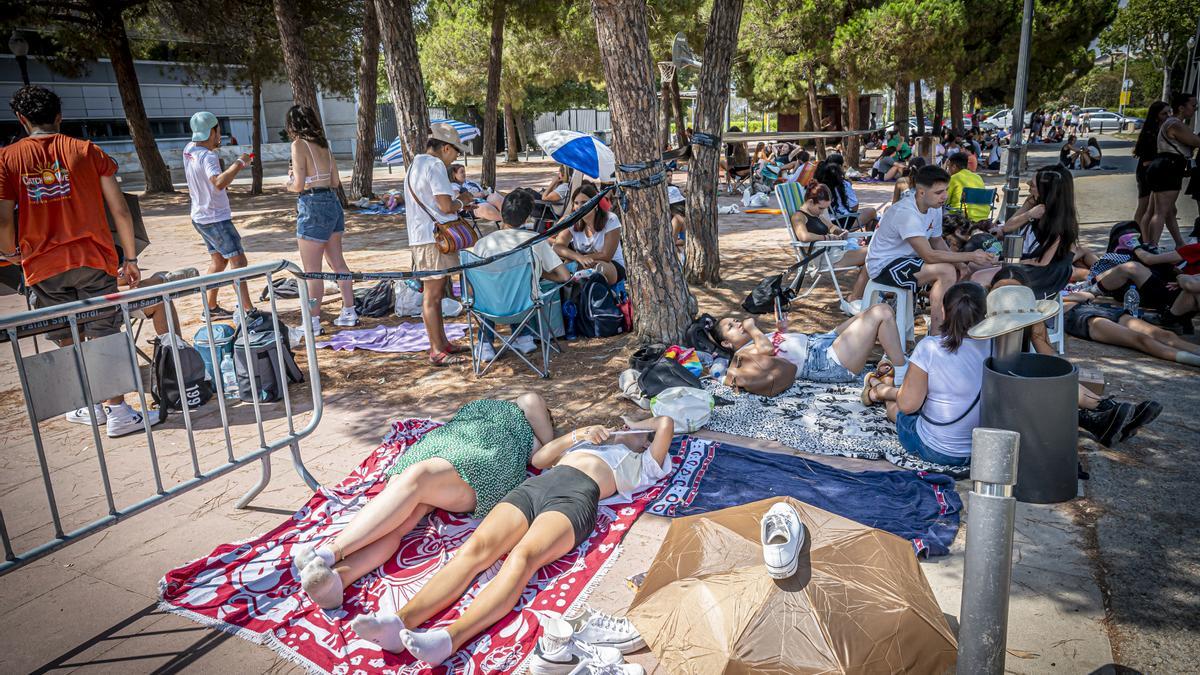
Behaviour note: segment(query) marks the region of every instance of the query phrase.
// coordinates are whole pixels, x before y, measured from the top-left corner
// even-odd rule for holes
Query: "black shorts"
[[[1146,173],[1151,192],[1176,192],[1182,190],[1182,182],[1187,169],[1187,161],[1183,156],[1167,153],[1158,155],[1149,166]]]
[[[1143,164],[1141,159],[1139,158],[1136,165],[1135,176],[1138,198],[1140,199],[1148,197],[1151,193],[1151,187],[1147,175],[1149,164]]]
[[[919,257],[904,257],[895,259],[887,263],[880,273],[873,278],[875,282],[894,287],[907,289],[915,295],[920,288],[915,276],[923,267],[925,261]]]
[[[117,279],[103,270],[87,267],[79,267],[42,280],[32,286],[31,303],[34,308],[44,308],[94,298],[98,298],[118,292]],[[121,332],[122,316],[117,308],[109,308],[101,311],[97,317],[80,323],[79,330],[82,337],[94,339]],[[53,340],[62,340],[72,337],[69,327],[51,331],[47,336]]]
[[[519,509],[531,525],[541,513],[558,512],[566,516],[572,524],[576,547],[589,537],[595,528],[600,496],[600,489],[596,482],[583,472],[571,466],[557,465],[536,476],[527,479],[503,498],[500,503],[508,503]]]
[[[684,201],[669,204],[670,212],[674,215],[682,216],[686,216],[686,202]]]
[[[1167,287],[1167,281],[1157,274],[1153,273],[1138,289],[1140,299],[1139,306],[1159,310],[1169,308],[1182,291],[1178,288],[1173,290]],[[1131,285],[1129,282],[1116,289],[1110,290],[1101,286],[1101,290],[1107,293],[1110,297],[1119,302],[1123,302],[1125,294]]]
[[[1123,306],[1093,303],[1077,304],[1064,314],[1064,331],[1073,337],[1085,340],[1091,340],[1089,325],[1091,319],[1102,318],[1118,323],[1121,317],[1126,314]]]
[[[617,284],[627,279],[627,273],[625,268],[622,264],[615,261],[611,261],[613,265],[616,270],[617,276]]]

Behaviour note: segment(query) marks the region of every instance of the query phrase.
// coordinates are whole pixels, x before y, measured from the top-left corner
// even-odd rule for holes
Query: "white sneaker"
[[[311,318],[312,332],[314,336],[322,334],[323,331],[320,322],[320,316],[312,316]]]
[[[548,641],[544,638],[539,638],[534,654],[529,663],[529,672],[533,675],[568,675],[575,672],[587,673],[600,671],[579,670],[581,666],[587,665],[594,668],[622,665],[624,661],[620,651],[614,648],[589,645],[572,638],[567,639],[558,649],[547,649]]]
[[[493,346],[482,342],[476,345],[475,354],[477,360],[485,363],[490,362],[496,358],[495,350]]]
[[[135,410],[126,404],[120,404],[116,406],[105,406],[107,434],[111,438],[116,438],[143,431],[143,413]],[[160,410],[151,410],[144,414],[152,427],[160,422]]]
[[[645,647],[645,642],[636,627],[628,619],[615,617],[599,612],[586,606],[578,615],[563,618],[572,626],[574,639],[599,647],[609,647],[618,649],[622,654],[630,654]]]
[[[772,506],[764,517],[761,524],[761,535],[764,559],[769,575],[776,579],[785,579],[790,577],[797,571],[799,560],[799,552],[804,542],[804,528],[795,509],[787,502],[779,502]]]
[[[640,664],[608,664],[602,665],[589,662],[583,662],[567,675],[645,675],[645,670]]]
[[[342,309],[339,315],[333,322],[335,326],[344,327],[351,327],[357,325],[359,322],[359,318],[354,307],[347,307]]]
[[[521,335],[512,340],[513,347],[524,354],[528,354],[536,350],[537,346],[532,336],[526,335]]]
[[[80,424],[91,425],[92,421],[89,415],[87,406],[65,413],[64,418],[68,422]],[[106,421],[105,407],[100,404],[94,404],[93,409],[97,423],[102,423]]]

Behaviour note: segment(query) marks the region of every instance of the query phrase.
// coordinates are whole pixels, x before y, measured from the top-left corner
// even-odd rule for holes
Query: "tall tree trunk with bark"
[[[379,27],[374,0],[364,0],[364,21],[361,52],[357,74],[359,99],[357,117],[356,150],[349,194],[352,199],[369,198],[373,193],[373,174],[375,151],[375,137],[378,59],[379,53]]]
[[[491,28],[491,37],[488,62],[487,81],[482,139],[483,146],[481,183],[486,186],[496,186],[496,169],[498,110],[500,103],[500,90],[502,66],[504,28],[507,2],[503,0],[494,0],[491,4],[492,19]],[[505,124],[507,128],[509,120],[509,111],[506,103]]]
[[[962,120],[963,116],[963,94],[961,84],[956,80],[950,85],[950,108],[949,113],[953,129],[955,133],[960,135],[964,132]]]
[[[811,63],[807,68],[806,78],[807,80],[807,88],[806,90],[809,114],[809,131],[817,131],[821,129],[821,115],[816,94],[815,77]],[[826,144],[823,138],[816,139],[816,147],[818,159],[823,161],[826,157],[827,153]]]
[[[924,136],[926,132],[922,86],[922,79],[916,79],[913,84],[915,101],[915,110],[917,134],[920,136]]]
[[[323,122],[317,96],[317,89],[303,35],[303,21],[298,12],[297,4],[291,0],[273,0],[274,12],[278,26],[285,68],[293,91],[293,100],[295,104],[309,107],[316,113],[318,121]]]
[[[504,108],[504,120],[506,139],[506,163],[517,163],[519,160],[519,143],[516,124],[516,115],[513,107],[511,103],[505,101]]]
[[[660,91],[661,110],[660,121],[660,130],[659,147],[665,149],[669,147],[671,140],[671,128],[673,113],[673,102],[671,98],[671,87],[670,80],[662,80]]]
[[[654,80],[649,49],[645,0],[592,0],[592,7],[600,54],[608,90],[614,135],[613,150],[619,163],[650,163],[651,168],[628,173],[618,170],[618,181],[649,177],[661,169]],[[623,209],[622,237],[634,317],[634,332],[638,340],[670,343],[681,339],[691,319],[691,299],[674,246],[665,185],[661,183],[648,188],[626,190],[627,207]]]
[[[250,195],[263,195],[263,164],[261,148],[263,142],[261,113],[262,107],[262,82],[257,76],[252,79],[251,87],[252,93],[252,127],[251,141],[254,158],[251,164],[251,173],[252,181]]]
[[[527,135],[525,118],[523,113],[519,111],[514,111],[514,115],[517,143],[517,159],[519,162],[520,156],[520,152],[525,151],[529,146]]]
[[[167,193],[174,192],[170,171],[159,150],[146,113],[125,25],[120,9],[111,7],[101,0],[92,0],[92,11],[98,21],[113,68],[131,138],[143,172],[147,193]]]
[[[686,143],[686,127],[685,114],[680,92],[678,81],[678,70],[671,79],[670,83],[672,106],[674,116],[675,126],[676,147],[680,147]]]
[[[936,91],[935,98],[935,104],[934,117],[933,121],[936,133],[940,135],[943,126],[945,103],[944,86],[939,84]]]
[[[894,118],[895,130],[902,137],[906,139],[909,135],[908,119],[910,115],[909,108],[910,84],[908,80],[903,78],[897,81],[896,88],[896,100]]]
[[[688,280],[714,287],[721,282],[717,208],[717,193],[721,145],[712,148],[693,143],[686,194],[687,220],[686,229],[686,263]],[[728,101],[730,69],[737,42],[744,0],[714,0],[702,60],[702,66],[697,87],[696,131],[719,137],[723,130],[724,112]]]
[[[862,123],[859,104],[860,90],[856,84],[849,84],[845,87],[847,103],[847,126],[849,130],[855,131],[863,127]],[[861,137],[855,134],[848,134],[846,138],[845,148],[847,166],[857,169],[861,160]]]
[[[412,20],[411,0],[376,0],[381,36],[385,57],[385,70],[395,108],[398,130],[403,143],[403,154],[405,165],[410,166],[414,155],[424,152],[429,130],[430,120]]]

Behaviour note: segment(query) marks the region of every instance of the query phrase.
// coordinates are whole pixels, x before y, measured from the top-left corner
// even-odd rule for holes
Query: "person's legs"
[[[442,309],[442,300],[445,296],[447,281],[445,277],[437,279],[427,279],[423,280],[422,316],[430,342],[430,354],[446,354],[450,348],[449,339],[445,336]]]
[[[903,366],[906,362],[903,346],[900,341],[894,312],[889,305],[877,304],[840,325],[837,330],[838,335],[831,347],[841,364],[848,370],[854,373],[861,372],[876,343],[881,345],[885,353],[895,366]]]
[[[999,266],[994,266],[978,270],[978,271],[971,275],[971,280],[987,288],[990,288],[993,278],[1002,268]]]
[[[1181,350],[1169,346],[1149,336],[1132,330],[1123,325],[1115,323],[1102,317],[1096,317],[1089,320],[1088,329],[1093,341],[1101,343],[1131,348],[1166,361],[1175,361],[1177,353]]]
[[[248,284],[243,282],[239,282],[234,285],[236,285],[242,307],[245,311],[249,311],[254,308],[249,291]],[[228,259],[228,266],[232,269],[240,269],[246,267],[248,263],[247,258],[243,251]]]
[[[602,274],[609,285],[612,286],[618,283],[619,279],[619,275],[615,266],[613,263],[606,261],[599,261],[592,267]]]
[[[914,276],[920,286],[929,285],[930,315],[930,323],[928,335],[938,335],[944,316],[942,300],[945,293],[957,280],[957,272],[955,267],[948,263],[924,264]]]
[[[1132,283],[1136,286],[1141,286],[1151,277],[1151,270],[1139,263],[1131,261],[1112,268],[1099,275],[1095,280],[1101,290],[1108,292],[1119,290],[1127,284]]]
[[[225,270],[227,266],[228,262],[222,254],[214,251],[210,253],[210,263],[207,269],[207,274],[211,275]],[[207,304],[210,310],[218,307],[218,288],[214,287],[207,290]]]
[[[479,219],[498,222],[502,220],[502,215],[500,210],[489,202],[478,203],[474,211],[474,215]]]
[[[343,256],[343,232],[334,232],[326,244],[324,251],[324,257],[333,272],[340,273],[350,273],[349,268]],[[341,293],[343,308],[354,308],[353,281],[338,281]]]
[[[1164,192],[1152,192],[1151,196],[1153,213],[1149,217],[1145,235],[1144,243],[1157,246],[1163,230],[1169,220],[1174,218],[1175,203],[1178,195],[1178,191],[1168,191]],[[1177,222],[1171,236],[1174,237],[1178,228]],[[1176,245],[1182,245],[1182,241],[1176,238]]]
[[[318,273],[322,271],[322,260],[326,242],[313,241],[308,239],[298,238],[297,241],[303,270],[308,273]],[[309,279],[305,281],[307,285],[311,312],[313,317],[319,320],[321,303],[323,295],[323,281],[316,279]]]
[[[1175,350],[1186,351],[1200,354],[1200,344],[1193,343],[1185,340],[1171,331],[1167,330],[1126,314],[1121,317],[1119,322],[1120,326],[1140,335],[1143,335],[1153,340],[1163,344]]]
[[[534,444],[531,451],[535,451],[555,438],[554,423],[545,400],[537,393],[528,392],[520,395],[516,400],[516,404],[523,412],[534,433]]]

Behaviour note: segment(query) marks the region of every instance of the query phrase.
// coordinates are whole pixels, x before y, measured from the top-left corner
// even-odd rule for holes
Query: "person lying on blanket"
[[[669,453],[674,427],[671,418],[659,416],[632,425],[649,433],[618,436],[602,426],[589,427],[548,443],[542,451],[558,460],[551,469],[528,479],[507,495],[486,517],[450,561],[431,578],[398,612],[358,616],[349,624],[358,635],[392,652],[409,651],[414,657],[436,666],[512,611],[535,572],[569,552],[590,536],[596,524],[598,507],[603,501],[625,502],[671,473],[672,465]],[[460,600],[475,578],[503,558],[501,569],[485,586],[456,621],[444,628],[420,631],[414,629]]]
[[[838,326],[832,332],[809,334],[786,332],[786,321],[780,323],[772,334],[763,334],[752,317],[741,321],[731,316],[720,319],[713,330],[715,342],[735,353],[745,350],[755,353],[780,357],[796,365],[796,378],[819,382],[831,383],[855,381],[865,366],[876,344],[881,345],[901,381],[907,364],[893,309],[885,304],[876,304]],[[738,368],[735,362],[726,372],[725,384],[737,387]]]
[[[294,558],[304,592],[320,607],[330,610],[341,606],[344,589],[394,556],[402,537],[412,530],[419,520],[435,508],[485,518],[504,496],[524,480],[528,463],[541,470],[552,465],[561,453],[561,443],[553,446],[554,432],[551,415],[544,400],[535,393],[524,393],[513,402],[494,400],[475,400],[461,407],[447,424],[427,433],[388,469],[388,485],[365,505],[338,534],[320,543],[297,548]]]

